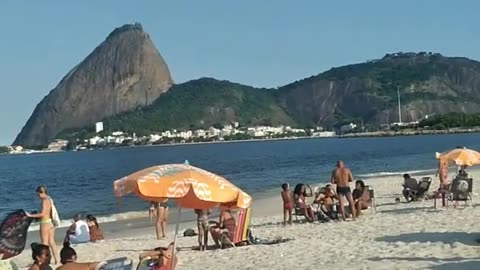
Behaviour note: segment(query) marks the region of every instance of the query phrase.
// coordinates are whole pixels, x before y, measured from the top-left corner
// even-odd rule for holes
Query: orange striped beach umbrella
[[[218,206],[229,209],[236,208],[248,208],[252,201],[251,197],[240,189],[224,178],[215,174],[199,168],[189,165],[187,161],[185,164],[173,164],[150,167],[134,173],[115,181],[113,185],[114,193],[116,197],[121,197],[133,193],[143,200],[160,202],[166,199],[173,199],[180,208],[201,209],[210,209]]]
[[[455,164],[460,166],[464,165],[471,166],[480,164],[480,153],[476,151],[470,149],[464,148],[458,148],[442,153],[443,154],[436,153],[436,158],[439,159],[446,160],[446,161],[455,163]]]
[[[189,165],[187,160],[184,164],[175,164],[156,166],[139,171],[115,181],[113,185],[114,193],[116,197],[120,197],[130,194],[136,194],[139,198],[150,201],[163,201],[166,199],[174,199],[178,207],[178,216],[175,228],[173,254],[175,258],[176,248],[176,240],[180,224],[182,208],[201,209],[209,209],[219,206],[223,209],[242,208],[247,208],[251,205],[252,199],[249,195],[244,192],[224,178],[208,171]],[[175,268],[174,261],[176,260],[171,260],[170,270]]]

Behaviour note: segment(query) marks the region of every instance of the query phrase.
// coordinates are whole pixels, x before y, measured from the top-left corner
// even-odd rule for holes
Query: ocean
[[[61,217],[67,225],[74,213],[95,214],[103,222],[144,216],[149,205],[133,196],[122,199],[121,207],[112,192],[112,181],[141,169],[155,165],[173,163],[181,163],[187,160],[193,165],[224,176],[255,198],[279,189],[281,183],[287,182],[293,185],[299,182],[308,183],[323,183],[328,181],[336,160],[343,160],[352,171],[356,179],[387,175],[400,175],[406,172],[419,174],[428,172],[433,173],[436,167],[435,152],[441,152],[460,146],[478,150],[480,146],[480,134],[454,134],[446,135],[412,136],[406,137],[307,139],[187,145],[122,148],[105,150],[0,156],[0,218],[11,210],[20,209],[30,211],[37,210],[40,202],[36,197],[35,188],[39,185],[46,185],[50,194],[55,202]]]

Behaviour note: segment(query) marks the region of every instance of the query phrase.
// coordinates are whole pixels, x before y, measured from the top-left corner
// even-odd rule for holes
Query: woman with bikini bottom
[[[163,200],[165,201],[159,202],[151,202],[150,207],[150,216],[152,219],[152,216],[156,216],[155,227],[156,235],[157,239],[162,239],[166,238],[167,231],[168,209],[168,205],[167,203],[168,199]]]

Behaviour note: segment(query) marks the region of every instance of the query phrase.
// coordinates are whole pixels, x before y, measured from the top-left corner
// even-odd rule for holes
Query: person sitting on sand
[[[55,269],[58,270],[95,270],[98,265],[101,262],[93,262],[77,263],[77,255],[76,251],[72,248],[70,247],[69,243],[64,243],[64,246],[60,252],[60,258],[62,266],[61,266]]]
[[[284,227],[287,223],[287,218],[288,220],[288,224],[292,225],[292,213],[293,205],[292,198],[292,194],[289,188],[289,184],[285,182],[282,186],[281,196],[283,201],[283,205],[284,223],[283,221]]]
[[[231,213],[230,210],[223,210],[220,215],[218,224],[210,227],[210,233],[217,247],[221,247],[220,242],[222,234],[226,234],[228,239],[232,241],[236,224],[235,219]]]
[[[344,200],[341,198],[346,198],[348,201],[352,215],[353,220],[357,219],[356,218],[356,212],[354,203],[349,183],[353,181],[353,177],[351,171],[345,167],[343,161],[339,160],[336,164],[336,168],[332,171],[331,180],[331,184],[336,184],[337,190],[337,195],[339,198],[340,208],[340,212],[344,221],[346,219],[346,215],[344,207]]]
[[[355,202],[356,216],[358,216],[361,214],[361,210],[363,210],[368,209],[369,205],[370,195],[368,190],[365,186],[364,182],[361,180],[357,180],[356,183],[356,187],[353,192],[353,198]]]
[[[405,198],[408,201],[406,202],[410,201],[411,197],[412,197],[412,193],[416,192],[418,189],[418,183],[416,179],[412,178],[411,178],[409,174],[404,174],[403,176],[404,180],[402,193]]]
[[[90,241],[93,242],[105,240],[102,232],[97,221],[96,217],[95,217],[92,215],[87,215],[87,224],[89,229],[90,237]]]
[[[173,256],[174,247],[174,243],[172,241],[166,248],[162,247],[155,248],[154,250],[142,252],[139,256],[139,261],[141,262],[145,260],[151,260],[155,262],[153,270],[170,270],[171,268],[171,262],[172,258],[173,258],[174,262],[173,262],[175,266],[176,264],[176,259],[177,261],[176,255],[174,259]]]
[[[295,186],[294,191],[294,198],[295,206],[301,210],[308,222],[313,222],[314,220],[314,212],[311,206],[306,204],[305,199],[306,191],[304,183],[300,183]]]
[[[86,222],[81,219],[81,215],[80,214],[76,214],[73,218],[74,223],[71,225],[67,231],[66,236],[64,240],[64,243],[78,244],[84,243],[88,243],[90,240],[90,235],[89,228]]]
[[[209,209],[196,209],[194,210],[197,215],[197,219],[198,237],[199,247],[200,251],[202,251],[207,250],[208,244],[209,223],[209,214],[211,213]]]
[[[53,270],[50,266],[51,257],[50,247],[43,244],[33,243],[31,244],[32,254],[32,258],[34,262],[30,267],[29,270]]]

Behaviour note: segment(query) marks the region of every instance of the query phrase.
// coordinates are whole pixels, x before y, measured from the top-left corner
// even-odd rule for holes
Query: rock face
[[[400,93],[402,113],[402,122],[420,121],[427,115],[454,112],[475,113],[480,112],[480,63],[466,58],[452,57],[445,57],[441,54],[424,53],[404,53],[388,54],[381,59],[364,63],[339,67],[280,88],[278,96],[283,108],[300,123],[307,125],[333,126],[348,121],[358,122],[361,118],[365,123],[377,126],[399,121],[397,95],[397,89]]]
[[[480,63],[466,58],[448,57],[430,53],[396,53],[375,61],[338,67],[312,77],[275,89],[260,89],[234,83],[209,79],[195,80],[176,85],[166,94],[161,96],[150,106],[143,110],[111,117],[105,119],[106,128],[113,131],[118,129],[141,132],[146,134],[167,129],[207,128],[215,123],[222,125],[237,121],[246,126],[263,125],[288,125],[304,127],[322,126],[329,128],[352,122],[376,127],[399,121],[398,112],[397,89],[400,93],[402,108],[402,122],[420,121],[427,115],[454,112],[475,113],[480,111]],[[178,104],[188,104],[187,108]]]
[[[149,105],[168,89],[173,84],[167,65],[155,47],[148,34],[144,32],[140,24],[126,25],[116,29],[84,60],[70,71],[61,81],[36,107],[33,113],[15,140],[13,144],[29,147],[48,144],[59,133],[63,131],[92,125],[103,118]]]

